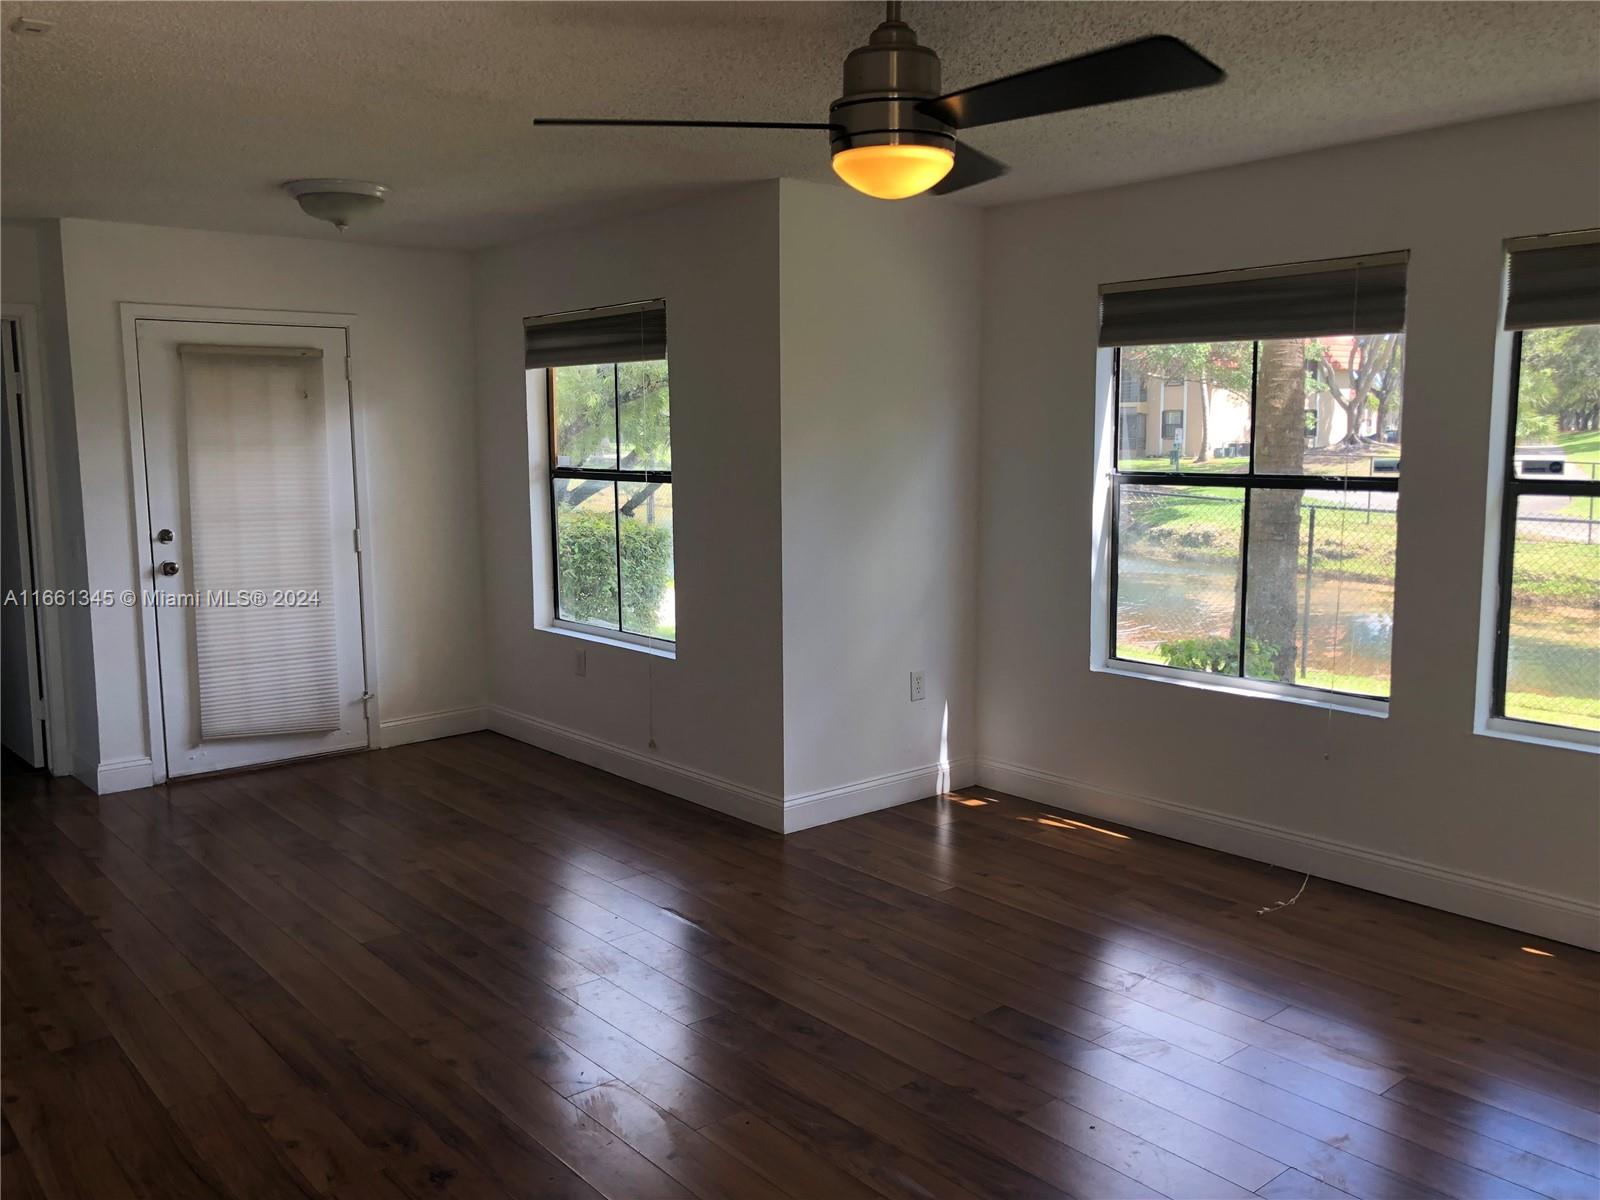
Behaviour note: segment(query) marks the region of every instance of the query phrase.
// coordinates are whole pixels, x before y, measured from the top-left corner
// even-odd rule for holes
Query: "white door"
[[[0,455],[0,601],[0,742],[32,767],[45,767],[45,707],[41,683],[40,640],[34,590],[32,499],[24,422],[27,412],[16,322],[8,319],[0,327],[0,359],[3,363],[3,444]]]
[[[367,746],[356,518],[346,340],[344,329],[139,319],[136,328],[154,576],[144,584],[154,595],[168,775],[176,777]]]

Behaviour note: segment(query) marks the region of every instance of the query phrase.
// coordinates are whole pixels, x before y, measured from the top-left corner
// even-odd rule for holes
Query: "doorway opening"
[[[50,708],[46,639],[41,597],[49,578],[43,570],[47,530],[43,478],[41,411],[36,380],[29,364],[36,361],[22,315],[9,313],[0,319],[0,375],[3,379],[3,435],[0,451],[0,733],[5,774],[51,770],[55,759]]]

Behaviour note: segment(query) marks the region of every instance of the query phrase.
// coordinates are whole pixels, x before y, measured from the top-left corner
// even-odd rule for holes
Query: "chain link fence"
[[[1392,492],[1297,492],[1298,509],[1265,503],[1263,488],[1253,492],[1247,540],[1245,489],[1122,482],[1117,493],[1116,652],[1117,657],[1237,675],[1242,648],[1245,674],[1380,697],[1388,693],[1396,560],[1396,497]],[[1588,501],[1525,497],[1517,524],[1507,665],[1506,714],[1553,724],[1600,729],[1600,512],[1591,520]],[[1283,533],[1268,523],[1297,517],[1291,618],[1288,581],[1263,584],[1265,572],[1289,570],[1281,545]],[[1560,506],[1550,511],[1526,513],[1532,503]],[[1249,596],[1241,597],[1241,574],[1249,575]],[[1280,653],[1292,645],[1292,664]],[[1280,541],[1276,555],[1266,547]]]
[[[1245,539],[1246,489],[1122,484],[1118,495],[1117,656],[1237,675],[1242,644],[1245,674],[1368,695],[1387,695],[1392,636],[1396,517],[1394,492],[1251,492],[1249,539]],[[1241,574],[1248,575],[1248,597],[1241,597]],[[1240,609],[1245,610],[1244,638],[1240,638]],[[1294,539],[1292,554],[1282,543]]]
[[[1507,647],[1505,713],[1511,717],[1600,730],[1600,524],[1590,514],[1592,500],[1523,496],[1517,520],[1511,575],[1511,603]],[[1562,503],[1558,512],[1527,514],[1529,506]]]

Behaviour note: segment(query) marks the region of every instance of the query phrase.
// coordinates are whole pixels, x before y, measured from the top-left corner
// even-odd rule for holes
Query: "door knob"
[[[177,575],[180,569],[178,564],[174,561],[169,560],[161,563],[158,568],[160,574],[168,577]]]

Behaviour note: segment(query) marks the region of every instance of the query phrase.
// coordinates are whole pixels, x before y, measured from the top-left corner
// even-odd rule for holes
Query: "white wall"
[[[480,520],[483,528],[490,723],[502,731],[776,828],[781,821],[782,735],[777,184],[769,183],[725,191],[683,206],[481,253],[475,258],[474,303],[478,358]],[[521,326],[527,316],[661,297],[666,300],[672,405],[677,641],[675,661],[549,631],[550,560],[544,408],[532,406],[537,423],[530,436]],[[580,646],[587,651],[587,673],[578,678],[573,661]],[[530,517],[530,476],[540,518]]]
[[[395,731],[436,729],[479,718],[483,697],[482,599],[474,471],[475,441],[468,260],[460,254],[63,219],[60,227],[89,587],[140,589],[132,510],[133,492],[119,302],[134,302],[355,314],[351,345],[355,400],[366,414],[366,458],[373,511],[362,518],[375,568],[376,632],[380,710],[385,723],[431,718]],[[76,746],[80,767],[135,764],[150,753],[138,611],[116,605],[91,611],[99,745]]]
[[[1579,106],[1466,125],[1146,184],[999,209],[988,214],[983,391],[979,652],[980,778],[987,784],[1559,937],[1593,942],[1600,887],[1600,763],[1591,755],[1474,735],[1474,705],[1502,238],[1600,225],[1600,108]],[[1089,672],[1091,505],[1102,482],[1094,477],[1097,287],[1100,283],[1399,249],[1410,249],[1404,476],[1401,492],[1392,708],[1385,720]]]
[[[781,185],[784,783],[790,829],[932,794],[940,785],[940,763],[949,761],[958,784],[971,781],[974,747],[978,378],[981,283],[981,217],[974,209],[930,200],[887,205],[839,188],[786,180]],[[909,700],[909,673],[924,671],[926,700]]]

